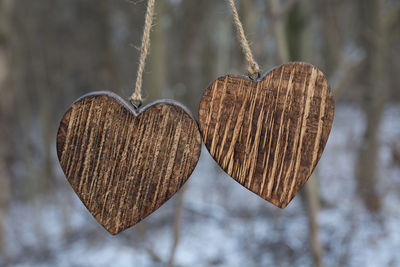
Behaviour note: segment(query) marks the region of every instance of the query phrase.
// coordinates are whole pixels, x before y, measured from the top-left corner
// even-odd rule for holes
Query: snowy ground
[[[177,266],[312,266],[312,259],[310,252],[307,213],[301,196],[296,197],[286,209],[280,210],[242,187],[219,169],[204,148],[199,164],[186,185],[185,202],[181,230],[181,238],[175,260]],[[400,266],[400,168],[392,163],[390,145],[392,141],[400,142],[400,106],[389,107],[385,113],[380,136],[382,143],[380,154],[380,172],[379,189],[383,204],[381,214],[373,215],[366,211],[355,192],[354,164],[364,125],[363,113],[358,109],[343,105],[337,107],[333,127],[326,149],[318,166],[317,174],[323,206],[319,215],[320,225],[320,238],[324,248],[324,266]],[[16,203],[11,205],[5,221],[7,261],[13,266],[164,266],[169,257],[173,236],[172,225],[176,196],[138,225],[116,236],[111,236],[97,224],[73,193],[60,172],[60,191],[53,195],[35,199],[28,203]]]

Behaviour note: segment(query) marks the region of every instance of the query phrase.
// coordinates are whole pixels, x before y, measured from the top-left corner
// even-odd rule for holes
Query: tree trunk
[[[148,66],[145,71],[146,73],[145,78],[147,78],[145,82],[145,86],[143,88],[144,95],[147,97],[146,102],[154,101],[163,97],[163,90],[167,87],[166,80],[166,64],[165,53],[166,41],[164,37],[165,33],[163,20],[164,1],[157,1],[155,5],[155,15],[153,23],[154,26],[151,33],[149,62]]]
[[[326,75],[330,76],[338,65],[340,64],[341,54],[340,47],[341,49],[339,30],[337,25],[337,21],[335,21],[335,14],[338,14],[337,9],[337,4],[332,1],[321,1],[318,6],[322,13],[321,21],[323,29],[324,38],[324,49],[323,49],[325,65]]]
[[[175,51],[181,55],[180,62],[177,66],[174,75],[174,83],[179,86],[174,88],[174,90],[180,90],[179,95],[175,98],[186,104],[188,108],[192,111],[195,116],[197,115],[197,110],[202,93],[209,81],[205,82],[207,73],[203,73],[202,64],[206,59],[204,55],[203,45],[207,40],[211,40],[211,35],[198,34],[203,32],[203,27],[211,26],[212,15],[209,11],[209,7],[214,4],[212,1],[204,0],[198,0],[195,5],[190,1],[181,1],[180,8],[182,16],[176,20],[173,29],[170,33],[170,37],[177,36],[173,43],[174,48],[178,47],[179,51]],[[170,63],[177,60],[176,58],[169,59]],[[208,69],[207,72],[210,72],[214,69]]]
[[[379,0],[359,0],[360,20],[363,26],[361,29],[361,41],[365,46],[367,52],[366,63],[366,81],[363,99],[363,105],[366,117],[366,125],[361,146],[359,152],[358,162],[356,168],[356,174],[358,182],[358,191],[365,205],[370,211],[375,212],[379,211],[381,206],[380,196],[377,191],[377,169],[379,162],[378,154],[380,145],[379,146],[378,134],[385,101],[386,90],[385,49],[385,40],[386,36],[381,17],[383,1]]]
[[[318,191],[318,184],[316,180],[316,175],[314,172],[307,183],[305,187],[305,196],[307,205],[307,209],[309,220],[310,241],[311,245],[311,249],[315,266],[319,267],[323,267],[323,249],[321,243],[320,245],[319,235],[318,213],[320,209],[320,203]]]
[[[297,3],[297,7],[292,12],[289,22],[289,36],[294,36],[297,38],[291,38],[289,46],[291,48],[290,55],[292,60],[303,60],[311,62],[315,60],[313,57],[314,53],[313,45],[314,47],[315,34],[312,28],[312,21],[314,12],[312,9],[315,3],[311,0],[303,0]],[[323,267],[323,248],[319,240],[319,231],[318,214],[320,206],[319,203],[318,183],[315,171],[305,185],[305,197],[309,223],[310,244],[314,265],[318,267]],[[277,38],[282,38],[283,34],[279,34]]]
[[[257,39],[257,26],[259,19],[258,14],[259,16],[260,12],[254,12],[254,9],[258,3],[254,0],[248,0],[246,1],[241,1],[237,3],[240,3],[238,13],[241,20],[243,24],[243,28],[246,35],[247,40],[249,43],[250,47],[254,53],[255,52],[253,44]],[[231,40],[236,43],[237,51],[237,56],[238,62],[243,63],[239,67],[239,73],[244,73],[242,74],[247,75],[247,61],[245,55],[243,54],[240,42],[237,37],[237,30],[235,25],[234,25],[232,12],[229,11],[230,20],[235,33],[234,39]],[[227,9],[231,9],[228,6],[227,0],[225,0]],[[254,55],[256,62],[258,62],[256,53]],[[262,66],[259,67],[262,68]]]
[[[187,186],[184,186],[178,194],[177,198],[176,208],[173,223],[173,241],[168,262],[168,267],[173,267],[174,265],[176,251],[181,237],[180,235],[181,221],[182,214],[184,206],[184,194],[186,190]]]
[[[270,3],[271,13],[274,18],[275,18],[273,22],[273,28],[276,46],[277,48],[277,58],[278,64],[282,64],[288,62],[289,60],[289,55],[288,44],[286,36],[285,27],[285,20],[286,14],[281,14],[281,10],[282,6],[280,0],[271,0]]]
[[[7,90],[7,81],[9,72],[8,67],[7,46],[8,48],[7,31],[7,26],[8,10],[10,7],[10,3],[3,0],[0,0],[0,265],[7,265],[7,257],[5,249],[5,236],[4,238],[5,228],[4,221],[11,196],[10,193],[10,165],[12,164],[13,156],[13,152],[11,144],[12,130],[13,127],[12,122],[12,117],[15,98],[15,92],[12,90]]]

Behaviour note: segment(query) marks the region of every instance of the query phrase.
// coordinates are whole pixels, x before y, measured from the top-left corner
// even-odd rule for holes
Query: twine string
[[[142,103],[142,91],[143,75],[145,67],[147,57],[149,53],[150,45],[150,33],[154,16],[154,12],[155,0],[149,0],[148,3],[145,17],[145,21],[142,40],[141,44],[139,65],[138,68],[135,89],[133,93],[130,97],[130,101],[135,107],[139,107]],[[242,23],[240,20],[239,16],[234,0],[229,0],[229,3],[232,10],[234,22],[236,27],[238,39],[240,43],[243,52],[245,56],[248,63],[248,75],[252,78],[260,76],[260,69],[258,63],[254,59],[253,55],[246,37],[244,31]]]
[[[146,59],[149,53],[150,45],[150,30],[151,30],[154,13],[155,0],[149,0],[148,3],[145,17],[145,21],[142,40],[141,44],[140,55],[140,59],[137,74],[135,89],[133,93],[130,97],[131,102],[137,109],[141,105],[143,100],[142,97],[142,92],[143,74],[145,67]]]
[[[252,78],[256,77],[260,77],[260,69],[258,63],[255,61],[244,31],[242,23],[239,17],[239,16],[234,0],[229,0],[229,3],[232,10],[234,22],[236,27],[238,39],[240,43],[243,52],[245,56],[248,63],[248,76]]]

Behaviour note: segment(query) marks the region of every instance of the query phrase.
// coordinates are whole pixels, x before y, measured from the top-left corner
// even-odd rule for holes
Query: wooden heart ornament
[[[291,200],[308,179],[320,158],[328,138],[334,115],[334,100],[329,88],[327,81],[322,72],[313,66],[305,63],[298,62],[282,65],[275,68],[258,81],[253,81],[246,77],[229,75],[217,79],[206,90],[199,105],[199,119],[200,129],[204,143],[212,156],[227,173],[238,182],[253,192],[277,206],[282,208],[286,207]]]
[[[201,147],[201,139],[197,123],[184,107],[173,101],[164,100],[152,103],[136,113],[133,107],[115,94],[108,92],[96,92],[84,96],[76,101],[66,113],[61,121],[57,137],[57,153],[62,168],[71,186],[84,204],[100,224],[112,234],[116,234],[140,221],[158,208],[178,191],[189,177],[196,165],[199,158]]]

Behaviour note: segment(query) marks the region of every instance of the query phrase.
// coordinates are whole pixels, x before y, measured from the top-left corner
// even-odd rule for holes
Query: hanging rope
[[[145,21],[142,40],[140,53],[140,58],[136,81],[135,90],[133,94],[131,95],[130,100],[133,105],[137,108],[142,104],[142,96],[141,91],[143,80],[143,71],[144,73],[146,59],[148,55],[150,46],[150,32],[152,25],[154,10],[155,0],[149,0],[148,3],[145,17]]]
[[[245,35],[242,23],[240,20],[238,12],[234,2],[234,0],[229,0],[230,5],[232,10],[234,21],[236,27],[238,39],[240,43],[243,52],[245,56],[248,63],[248,75],[252,78],[257,77],[257,79],[260,75],[260,70],[259,66],[256,61],[255,61],[251,50]]]

